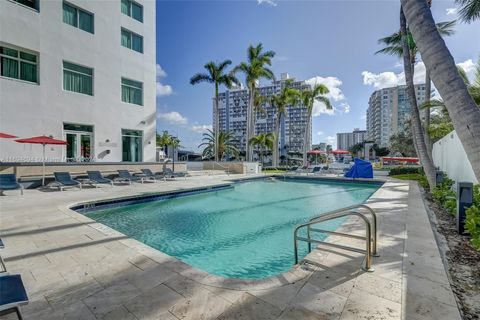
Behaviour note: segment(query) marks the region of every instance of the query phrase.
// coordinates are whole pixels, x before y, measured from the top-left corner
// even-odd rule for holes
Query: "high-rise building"
[[[337,149],[346,150],[355,145],[364,142],[366,139],[366,130],[361,130],[357,128],[355,128],[353,132],[343,133],[337,133]]]
[[[69,142],[65,147],[46,148],[46,158],[50,161],[155,161],[156,99],[156,32],[155,1],[139,0],[94,1],[84,0],[67,1],[11,0],[0,2],[0,127],[2,131],[24,138],[45,135]],[[5,161],[37,160],[42,158],[42,148],[0,139],[1,158]]]
[[[381,89],[373,92],[369,100],[369,106],[367,110],[366,125],[367,123],[367,139],[373,141],[383,147],[389,147],[389,140],[391,135],[404,130],[410,119],[410,105],[405,85],[394,87]],[[419,105],[425,101],[426,93],[424,84],[417,84],[415,87],[417,102]]]
[[[219,98],[219,107],[220,131],[227,132],[233,132],[238,150],[245,151],[246,143],[246,120],[247,108],[249,101],[249,91],[243,87],[239,87],[220,93]],[[306,127],[308,117],[306,108],[302,106],[287,106],[285,116],[281,119],[280,124],[279,149],[280,155],[287,155],[288,152],[303,152],[304,143],[311,146],[311,131],[308,135],[308,141],[304,141]],[[270,132],[274,132],[277,115],[276,109],[267,102],[262,105],[262,110],[256,113],[255,135]],[[279,93],[289,78],[288,74],[282,74],[281,79],[273,82],[269,85],[257,88],[260,95],[265,96],[271,96]],[[310,86],[304,81],[294,81],[290,83],[291,87],[302,91]],[[216,115],[213,111],[213,121],[216,122]]]
[[[312,144],[312,145],[311,149],[313,150],[317,150],[326,151],[327,147],[327,144],[325,142],[321,142],[317,144]]]

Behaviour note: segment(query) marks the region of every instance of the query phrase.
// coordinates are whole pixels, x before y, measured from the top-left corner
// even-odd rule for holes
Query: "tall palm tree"
[[[477,19],[480,19],[480,1],[478,0],[455,0],[455,1],[459,6],[460,4],[459,14],[460,18],[465,22],[470,23]]]
[[[311,147],[309,141],[310,141],[309,136],[311,133],[311,127],[313,107],[316,100],[317,101],[324,103],[327,109],[333,109],[330,101],[325,95],[329,93],[329,89],[325,85],[321,84],[315,84],[314,86],[303,90],[300,93],[300,99],[301,103],[307,110],[307,123],[305,127],[304,143],[303,158],[303,165],[306,166],[307,164],[307,153]]]
[[[411,112],[410,110],[414,145],[418,156],[423,167],[430,187],[433,189],[436,185],[436,171],[433,160],[426,143],[425,138],[426,133],[422,126],[421,120],[414,87],[413,76],[414,65],[409,44],[407,26],[405,16],[402,9],[400,9],[400,24],[403,48],[403,59],[407,94],[411,108]]]
[[[272,154],[272,164],[274,167],[278,166],[279,160],[279,156],[278,147],[279,141],[281,120],[285,115],[287,107],[293,105],[297,104],[300,98],[300,91],[296,89],[290,87],[292,83],[292,80],[287,80],[284,84],[279,94],[273,95],[269,97],[268,101],[270,105],[275,109],[276,115],[274,130],[274,140]]]
[[[395,56],[399,58],[403,58],[403,46],[401,32],[399,31],[380,39],[379,38],[378,43],[385,46],[384,48],[376,52],[376,54],[381,53]],[[444,37],[455,34],[453,28],[457,21],[447,21],[445,22],[441,22],[436,24],[439,33]],[[411,33],[407,30],[407,41],[412,65],[417,61],[418,49],[413,38]],[[425,90],[426,92],[425,101],[429,102],[431,93],[431,81],[427,70],[425,77]],[[424,113],[424,131],[427,132],[430,121],[430,110],[426,109]],[[424,134],[425,142],[428,148],[429,155],[431,156],[432,146],[428,134]]]
[[[208,129],[203,135],[202,143],[198,147],[205,147],[202,153],[204,157],[211,158],[215,158],[215,150],[218,150],[217,158],[222,159],[228,155],[238,156],[238,150],[235,146],[234,135],[232,132],[220,132],[217,137],[213,131]],[[214,140],[218,137],[218,143]]]
[[[233,62],[229,60],[225,60],[225,61],[218,63],[211,61],[204,65],[204,67],[207,71],[207,73],[198,73],[193,76],[190,80],[190,84],[195,85],[204,82],[214,84],[215,90],[215,113],[214,134],[218,135],[220,130],[219,125],[219,86],[224,84],[227,88],[231,88],[233,84],[237,84],[239,83],[235,76],[230,73],[226,73],[226,68]],[[215,156],[214,160],[218,162],[218,152],[219,151],[215,152]],[[219,141],[216,138],[215,141]],[[217,149],[219,147],[214,147]]]
[[[272,150],[274,146],[275,136],[273,133],[269,132],[267,133],[262,133],[258,135],[253,137],[249,139],[249,144],[253,146],[257,146],[261,164],[263,165],[264,161],[263,160],[263,156],[266,150]]]
[[[411,32],[423,60],[433,82],[440,95],[445,102],[446,107],[452,120],[454,127],[465,150],[468,158],[473,168],[476,177],[480,180],[480,110],[473,99],[457,69],[453,58],[435,26],[435,22],[428,6],[424,1],[415,1],[401,0],[402,7]]]
[[[274,79],[274,72],[267,67],[272,65],[272,59],[275,55],[275,52],[271,51],[267,51],[263,52],[263,45],[260,43],[255,46],[249,45],[247,52],[247,62],[242,62],[232,70],[235,73],[240,72],[244,74],[246,78],[246,83],[250,94],[249,97],[249,103],[247,107],[247,125],[246,131],[247,135],[246,148],[246,153],[247,161],[252,161],[253,151],[249,142],[249,141],[254,134],[255,128],[254,106],[255,90],[257,88],[258,82],[261,78],[272,80]]]

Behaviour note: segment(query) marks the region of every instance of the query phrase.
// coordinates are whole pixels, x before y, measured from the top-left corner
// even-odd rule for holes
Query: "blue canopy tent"
[[[351,169],[347,172],[346,172],[344,176],[350,178],[373,178],[373,169],[372,165],[369,161],[365,161],[358,158],[354,158],[354,164]]]

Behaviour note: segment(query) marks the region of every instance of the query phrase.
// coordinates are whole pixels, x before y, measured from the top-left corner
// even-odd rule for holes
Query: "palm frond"
[[[210,75],[203,73],[196,73],[190,80],[190,84],[193,85],[203,82],[213,83],[213,79],[210,76]]]
[[[462,67],[458,66],[457,65],[457,69],[459,73],[459,74],[464,82],[467,86],[467,87],[470,86],[470,81],[466,72]]]
[[[445,104],[443,100],[437,99],[432,99],[430,100],[425,102],[419,105],[420,110],[421,109],[424,109],[438,107],[445,107]]]
[[[333,105],[332,107],[330,100],[327,97],[323,96],[318,96],[314,99],[320,102],[324,103],[327,109],[331,110],[333,109]]]
[[[469,23],[473,22],[475,20],[480,19],[480,1],[476,0],[455,0],[455,1],[460,7],[458,13],[462,21]]]

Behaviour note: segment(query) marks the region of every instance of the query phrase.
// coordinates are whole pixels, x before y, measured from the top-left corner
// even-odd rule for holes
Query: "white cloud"
[[[350,105],[347,103],[341,103],[340,105],[341,109],[341,112],[345,113],[349,113],[350,111]]]
[[[157,79],[163,78],[167,77],[167,74],[162,68],[159,64],[156,64],[156,75]]]
[[[198,133],[202,133],[208,130],[212,130],[212,125],[194,125],[190,128],[194,131]]]
[[[456,15],[458,10],[457,8],[447,8],[446,11],[446,15]]]
[[[346,99],[340,87],[343,84],[341,80],[335,77],[325,77],[317,76],[304,81],[308,84],[313,87],[317,84],[323,84],[328,87],[329,93],[325,96],[333,102],[341,101]],[[346,103],[339,104],[341,109],[334,108],[330,110],[326,108],[324,104],[318,101],[315,101],[312,113],[313,117],[317,117],[323,114],[334,115],[336,111],[348,113],[350,108],[350,106]]]
[[[367,71],[362,71],[363,80],[363,84],[372,86],[376,89],[380,89],[389,87],[393,87],[399,85],[405,85],[405,76],[404,72],[396,73],[390,71],[386,72],[378,73],[374,73]],[[425,82],[426,71],[425,66],[423,62],[419,62],[415,64],[414,75],[414,83],[416,84]]]
[[[166,122],[170,124],[179,124],[184,125],[188,123],[188,119],[179,113],[175,111],[171,111],[173,112],[162,113],[158,113],[158,119],[162,121]]]
[[[392,87],[405,84],[405,76],[404,72],[396,73],[390,71],[378,73],[373,73],[369,71],[362,71],[363,80],[363,84],[372,86],[376,89],[380,89],[385,88]],[[421,61],[415,64],[414,75],[414,84],[425,83],[426,69],[424,63]],[[473,71],[475,65],[471,58],[463,62],[457,63],[457,65],[463,68],[468,74]]]
[[[272,0],[257,0],[258,5],[267,4],[265,5],[273,6],[277,6],[277,3]]]
[[[172,94],[173,92],[173,90],[171,86],[169,85],[164,85],[157,81],[156,86],[156,95],[159,96],[168,96]]]
[[[328,136],[325,138],[325,142],[330,145],[332,145],[332,148],[335,149],[336,149],[336,136]]]
[[[463,69],[467,73],[469,73],[475,69],[475,64],[472,59],[469,59],[463,62],[457,63],[457,65]]]
[[[318,130],[317,135],[322,136],[320,135],[324,135],[324,132],[323,131],[319,131]]]
[[[168,96],[172,94],[173,94],[173,88],[169,85],[165,85],[161,83],[163,79],[163,78],[167,77],[167,74],[162,68],[159,64],[156,64],[156,95],[159,96]]]

